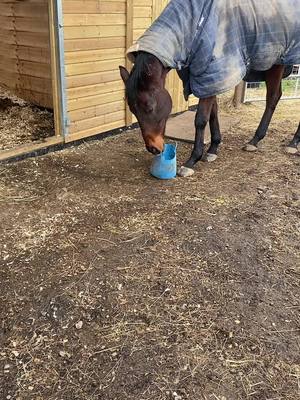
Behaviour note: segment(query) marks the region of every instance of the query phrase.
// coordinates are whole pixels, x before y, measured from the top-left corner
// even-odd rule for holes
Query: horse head
[[[135,59],[134,66],[130,74],[125,67],[120,66],[120,74],[126,88],[126,98],[130,110],[136,117],[140,126],[145,145],[148,151],[156,155],[162,152],[164,147],[164,137],[167,120],[171,112],[172,106],[172,100],[168,92],[165,88],[165,82],[167,73],[169,72],[155,56],[145,52],[138,52]]]

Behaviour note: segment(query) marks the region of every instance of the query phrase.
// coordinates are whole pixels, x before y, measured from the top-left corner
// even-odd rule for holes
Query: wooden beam
[[[233,102],[234,106],[238,108],[244,101],[245,95],[246,86],[246,82],[242,81],[237,85],[235,89],[234,98]]]
[[[49,17],[50,39],[50,49],[51,63],[51,67],[52,75],[51,73],[52,83],[52,89],[53,103],[54,117],[55,135],[58,136],[63,137],[62,130],[63,122],[61,119],[62,112],[61,111],[61,103],[59,86],[60,82],[59,75],[58,57],[57,52],[58,52],[57,39],[56,35],[57,35],[56,29],[55,18],[55,9],[54,0],[49,0]]]
[[[64,138],[55,136],[53,137],[47,138],[46,140],[41,143],[33,143],[22,145],[19,146],[13,149],[4,150],[0,151],[0,162],[25,155],[27,154],[34,153],[34,152],[54,145],[61,144],[63,143],[63,139]]]
[[[134,9],[133,4],[133,0],[127,0],[126,15],[126,24],[127,22],[126,31],[126,48],[125,52],[133,43],[133,11]],[[126,123],[127,126],[132,124],[133,118],[132,114],[126,102],[126,115],[125,119]],[[126,67],[129,72],[133,66],[126,56]]]

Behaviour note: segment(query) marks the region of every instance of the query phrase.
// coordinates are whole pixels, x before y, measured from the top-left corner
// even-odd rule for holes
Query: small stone
[[[20,356],[19,355],[19,352],[17,351],[12,351],[12,354],[16,357]]]
[[[29,391],[33,391],[34,387],[33,386],[29,386],[28,389]]]
[[[267,192],[268,188],[264,186],[259,186],[261,187],[257,187],[258,194],[259,193],[263,193]]]
[[[11,395],[9,395],[5,397],[7,398],[5,399],[10,400],[12,398]]]
[[[241,322],[240,320],[235,320],[235,322],[238,326]]]
[[[10,369],[10,364],[6,364],[5,366],[4,364],[4,370],[6,370]]]
[[[62,358],[70,358],[71,356],[68,352],[64,351],[60,351],[59,354]]]
[[[76,329],[78,329],[78,330],[82,328],[83,326],[83,321],[79,320],[81,321],[78,321],[75,325]]]

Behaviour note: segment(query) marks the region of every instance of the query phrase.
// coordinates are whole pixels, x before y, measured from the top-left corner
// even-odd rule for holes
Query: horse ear
[[[121,77],[124,83],[126,84],[127,80],[129,79],[129,75],[130,75],[126,68],[122,66],[119,66],[120,72]]]

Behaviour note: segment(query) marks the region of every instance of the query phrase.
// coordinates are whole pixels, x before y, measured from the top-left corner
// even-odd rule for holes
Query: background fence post
[[[235,107],[239,107],[244,101],[246,88],[246,82],[242,81],[236,86],[234,96],[233,103]]]
[[[133,43],[133,0],[127,0],[126,11],[126,20],[127,24],[126,29],[126,51]],[[127,126],[132,124],[133,118],[132,114],[126,102],[126,124]],[[129,61],[127,57],[126,58],[126,69],[130,71],[132,67],[132,63]]]

